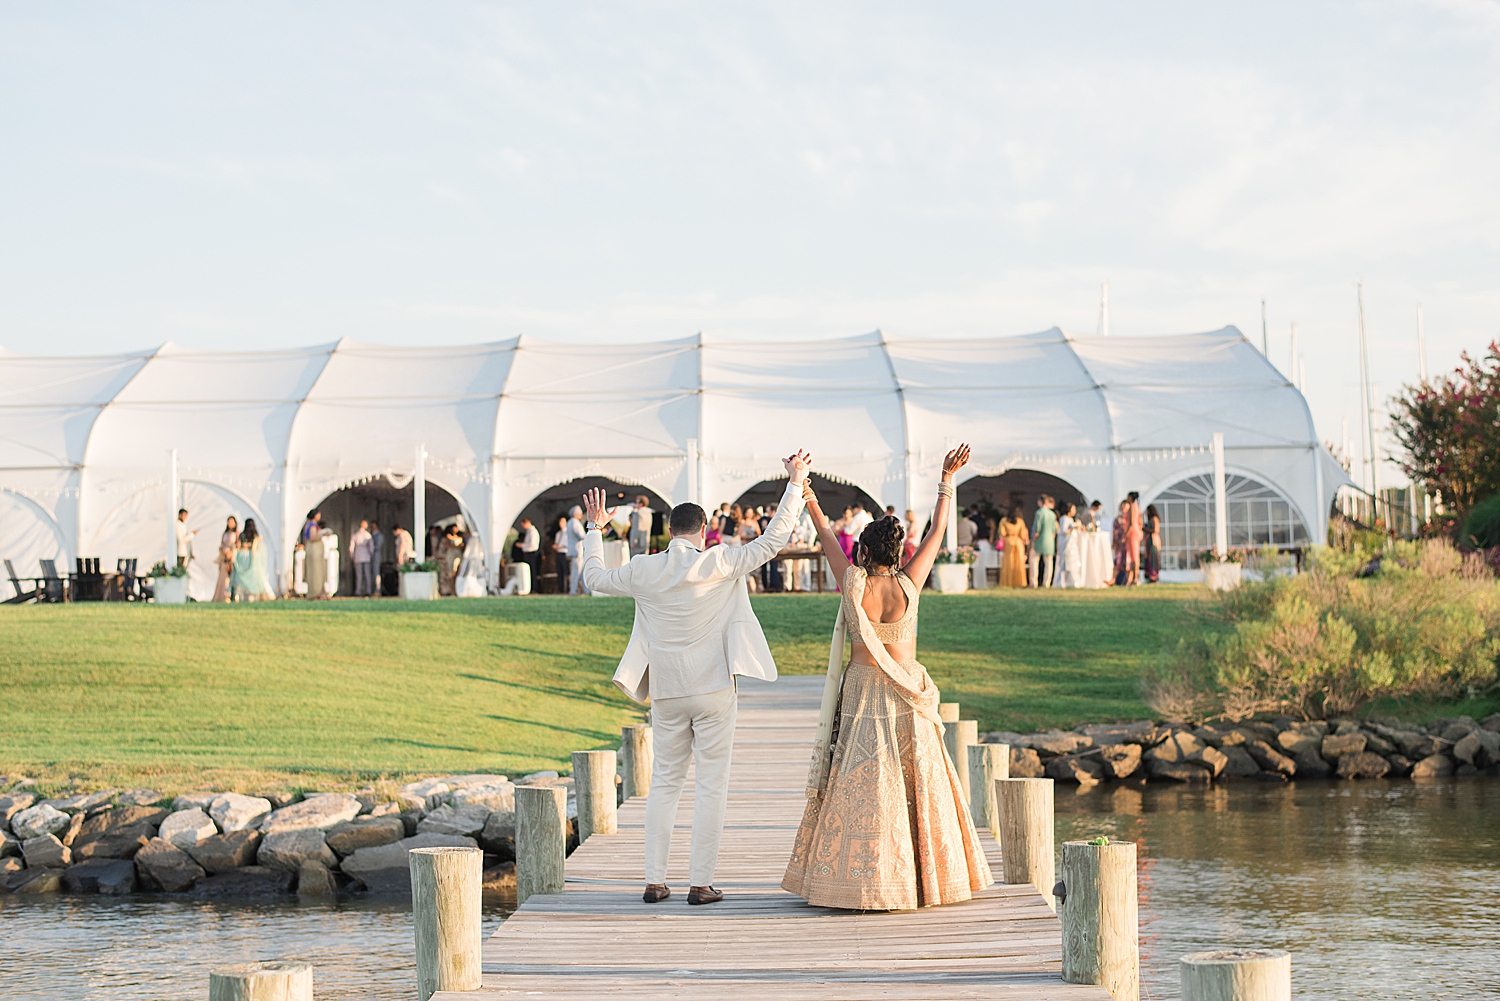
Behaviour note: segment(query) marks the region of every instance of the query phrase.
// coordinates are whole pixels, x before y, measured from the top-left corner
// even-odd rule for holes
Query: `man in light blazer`
[[[633,700],[651,702],[654,761],[646,815],[644,900],[651,904],[670,896],[666,875],[672,829],[690,758],[696,760],[696,789],[691,847],[689,904],[714,903],[724,895],[712,886],[727,801],[729,771],[737,704],[736,675],[775,681],[777,671],[765,637],[750,605],[745,578],[784,549],[803,506],[802,492],[812,460],[801,451],[782,461],[790,479],[775,518],[761,536],[741,546],[705,548],[706,514],[691,502],[674,506],[669,519],[670,543],[662,553],[635,557],[619,569],[605,570],[601,530],[608,517],[603,490],[591,490],[586,497],[588,523],[582,549],[584,583],[594,592],[635,598],[633,634],[613,679]]]

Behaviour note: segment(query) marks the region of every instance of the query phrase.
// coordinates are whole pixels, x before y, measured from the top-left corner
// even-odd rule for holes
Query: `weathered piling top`
[[[433,1001],[559,996],[595,998],[827,999],[946,999],[1003,997],[1015,1001],[1109,1001],[1102,987],[1067,984],[1061,980],[1061,924],[1033,886],[996,884],[966,904],[895,913],[853,913],[811,906],[779,887],[804,802],[804,788],[822,677],[784,678],[772,685],[742,682],[728,808],[716,883],[727,895],[722,903],[694,908],[685,902],[692,786],[683,794],[668,873],[674,896],[653,906],[641,902],[645,799],[631,799],[619,811],[619,834],[593,836],[567,860],[565,893],[533,896],[485,943],[483,988],[480,992],[435,994]],[[986,830],[979,833],[995,873],[1002,872],[997,845]]]

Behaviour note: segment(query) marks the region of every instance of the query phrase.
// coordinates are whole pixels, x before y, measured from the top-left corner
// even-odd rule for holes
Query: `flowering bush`
[[[1439,698],[1495,688],[1500,647],[1500,588],[1476,557],[1466,558],[1444,540],[1395,543],[1385,553],[1377,575],[1365,580],[1352,576],[1364,554],[1317,548],[1306,572],[1294,577],[1278,576],[1219,594],[1197,606],[1203,632],[1181,640],[1174,654],[1144,681],[1144,696],[1153,708],[1172,718],[1243,720],[1261,712],[1280,712],[1312,719],[1351,713],[1374,699],[1385,697]]]
[[[1462,515],[1483,499],[1500,495],[1500,342],[1492,342],[1485,357],[1474,359],[1466,353],[1461,356],[1463,365],[1448,376],[1408,388],[1393,403],[1393,432],[1407,454],[1400,465],[1413,481],[1441,494],[1445,503]]]

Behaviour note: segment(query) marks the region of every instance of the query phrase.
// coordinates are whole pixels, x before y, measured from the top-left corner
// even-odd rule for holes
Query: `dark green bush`
[[[1500,495],[1496,495],[1476,505],[1470,510],[1463,523],[1459,536],[1459,544],[1465,548],[1486,549],[1500,547]]]

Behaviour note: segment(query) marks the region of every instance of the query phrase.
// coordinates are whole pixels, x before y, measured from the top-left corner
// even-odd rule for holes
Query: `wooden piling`
[[[577,807],[578,841],[581,845],[593,834],[612,834],[617,832],[616,752],[612,750],[571,752],[575,796]]]
[[[562,893],[564,886],[564,866],[566,850],[566,789],[562,786],[518,786],[515,790],[517,907],[534,894]]]
[[[1009,744],[984,744],[974,743],[968,747],[968,774],[971,816],[976,829],[987,829],[998,838],[998,810],[992,787],[994,779],[1009,778]]]
[[[651,727],[647,725],[622,727],[622,743],[621,747],[623,798],[627,800],[639,796],[648,795],[654,759]]]
[[[960,704],[956,702],[950,702],[946,703],[940,703],[938,708],[940,720],[945,724],[957,722],[959,718],[960,708]]]
[[[1062,922],[1062,979],[1071,983],[1101,985],[1118,1001],[1140,1001],[1136,844],[1117,840],[1101,846],[1084,841],[1068,841],[1063,844],[1061,881],[1066,895],[1059,898],[1058,908]]]
[[[1187,954],[1180,959],[1182,1001],[1291,1001],[1291,969],[1290,954],[1282,950],[1224,950]]]
[[[1040,778],[1007,778],[994,780],[993,787],[998,807],[1004,882],[1008,884],[1031,883],[1054,910],[1054,839],[1053,780]]]
[[[305,963],[278,961],[263,961],[229,965],[210,970],[209,1001],[313,1001],[312,965]]]
[[[944,741],[948,754],[954,765],[966,804],[972,800],[969,785],[968,750],[970,746],[978,743],[977,720],[959,720],[945,724]]]
[[[483,853],[479,848],[459,847],[413,848],[408,854],[411,882],[419,1001],[425,1001],[438,991],[473,991],[481,987],[481,908]]]

